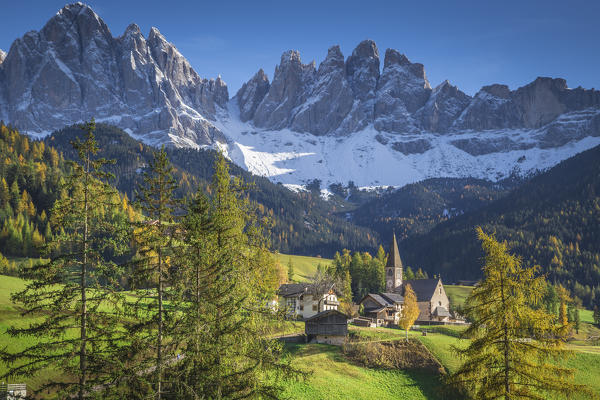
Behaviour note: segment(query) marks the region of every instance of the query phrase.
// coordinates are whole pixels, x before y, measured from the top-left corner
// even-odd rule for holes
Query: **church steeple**
[[[394,232],[392,241],[385,269],[386,273],[386,291],[391,292],[403,285],[402,284],[402,279],[403,267],[398,248],[396,237]]]

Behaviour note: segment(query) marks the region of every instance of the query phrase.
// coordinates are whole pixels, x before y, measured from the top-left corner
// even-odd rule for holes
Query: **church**
[[[360,302],[364,311],[364,316],[370,319],[376,326],[393,326],[398,324],[404,301],[404,290],[407,284],[411,286],[417,298],[420,313],[416,323],[439,323],[448,322],[451,316],[449,312],[450,305],[441,278],[435,279],[419,279],[403,281],[403,267],[395,235],[394,233],[385,269],[386,290],[382,293],[369,293]]]

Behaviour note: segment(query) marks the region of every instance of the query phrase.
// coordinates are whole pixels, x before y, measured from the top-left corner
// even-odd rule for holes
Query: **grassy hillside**
[[[291,260],[294,270],[293,280],[297,282],[306,282],[313,276],[317,269],[318,265],[325,267],[331,264],[332,260],[330,259],[315,257],[292,255],[283,254],[277,253],[276,256],[279,261],[287,271],[287,266]]]
[[[444,288],[452,306],[462,306],[466,299],[473,289],[472,286],[448,285],[444,285]]]
[[[287,347],[293,360],[294,366],[314,372],[307,380],[289,383],[284,395],[293,399],[337,399],[341,400],[346,399],[362,400],[373,399],[441,399],[435,390],[439,384],[438,377],[427,372],[389,370],[364,368],[351,362],[342,355],[339,347],[326,345],[311,344],[307,345],[291,345]]]

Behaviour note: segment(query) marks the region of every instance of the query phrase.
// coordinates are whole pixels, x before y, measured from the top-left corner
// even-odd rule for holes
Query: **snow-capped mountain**
[[[146,38],[134,23],[119,37],[114,37],[99,16],[88,6],[78,3],[63,7],[39,32],[31,31],[13,43],[7,55],[0,50],[0,118],[29,134],[40,135],[89,118],[111,123],[151,145],[168,144],[183,147],[216,146],[225,151],[232,160],[248,170],[293,187],[318,178],[325,184],[354,182],[358,186],[399,186],[430,177],[476,177],[497,180],[515,172],[523,174],[549,167],[585,149],[600,144],[600,91],[568,88],[564,79],[540,78],[516,90],[497,84],[483,87],[473,98],[446,81],[432,89],[422,64],[414,63],[398,51],[387,48],[381,69],[378,46],[371,40],[362,41],[346,59],[338,46],[331,47],[317,69],[315,62],[304,64],[298,51],[285,51],[270,80],[262,68],[229,100],[227,85],[220,79],[202,79],[180,52],[153,27]]]
[[[31,134],[45,134],[69,124],[94,117],[99,121],[111,122],[152,144],[173,143],[184,146],[212,144],[214,139],[225,139],[211,122],[228,101],[227,87],[221,79],[209,80],[201,78],[174,46],[165,39],[156,28],[152,28],[147,38],[142,35],[138,26],[132,23],[120,37],[113,37],[107,26],[91,8],[81,3],[64,6],[39,32],[29,32],[14,42],[0,66],[0,117]]]

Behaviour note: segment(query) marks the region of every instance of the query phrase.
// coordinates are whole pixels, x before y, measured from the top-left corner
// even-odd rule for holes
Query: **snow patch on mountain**
[[[376,131],[372,125],[344,137],[316,136],[295,132],[288,129],[277,130],[259,129],[239,119],[239,110],[236,101],[230,101],[228,117],[219,120],[215,124],[227,137],[227,145],[221,147],[232,161],[249,171],[296,190],[315,179],[321,179],[323,189],[334,183],[347,183],[352,180],[358,187],[402,186],[432,177],[474,177],[495,181],[508,177],[512,174],[527,175],[538,170],[544,170],[580,152],[600,144],[600,137],[589,136],[575,139],[559,147],[544,148],[535,137],[536,131],[520,129],[470,131],[453,134],[424,133],[397,135]],[[522,148],[506,151],[502,149],[480,154],[463,150],[455,145],[456,140],[471,140],[483,142],[509,141],[518,144]],[[394,150],[394,143],[406,143],[418,140],[425,140],[431,145],[425,152],[408,154]]]

